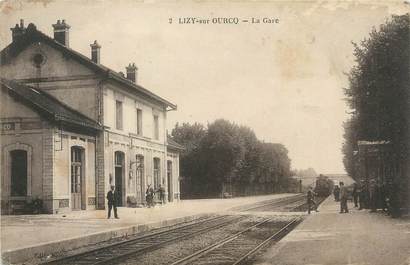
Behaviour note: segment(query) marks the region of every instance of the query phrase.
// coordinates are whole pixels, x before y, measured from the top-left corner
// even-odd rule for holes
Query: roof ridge
[[[185,149],[185,147],[173,139],[173,137],[169,134],[167,134],[167,139],[168,145],[173,145],[173,146],[181,149]]]
[[[142,86],[134,83],[122,76],[116,71],[102,64],[98,64],[94,62],[89,58],[85,55],[75,50],[60,43],[46,34],[36,28],[36,27],[33,23],[29,23],[26,33],[22,35],[26,37],[15,41],[10,44],[0,52],[0,59],[2,59],[5,52],[11,49],[15,43],[22,42],[30,42],[31,38],[26,38],[31,35],[43,38],[48,41],[60,48],[69,52],[85,62],[98,70],[107,74],[109,78],[113,76],[113,79],[118,81],[125,85],[130,86],[134,88],[147,95],[153,99],[162,103],[172,108],[172,109],[176,109],[177,105],[174,104],[163,98],[159,96]]]

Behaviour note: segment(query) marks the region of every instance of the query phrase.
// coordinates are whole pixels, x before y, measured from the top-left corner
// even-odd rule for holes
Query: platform
[[[329,197],[319,208],[319,212],[312,213],[306,220],[279,242],[261,253],[254,264],[259,265],[343,265],[349,264],[362,265],[410,265],[410,219],[392,219],[381,212],[371,213],[367,210],[351,209],[353,205],[349,203],[350,212],[346,214],[339,214],[339,204]]]
[[[1,216],[1,247],[2,257],[15,262],[19,262],[30,259],[42,258],[53,253],[58,253],[103,241],[116,237],[124,236],[192,220],[211,214],[227,212],[230,208],[262,201],[281,198],[295,194],[277,194],[273,195],[220,199],[186,200],[152,208],[130,208],[122,207],[118,208],[119,219],[107,219],[107,212],[102,210],[84,211],[76,211],[66,214],[44,215]]]

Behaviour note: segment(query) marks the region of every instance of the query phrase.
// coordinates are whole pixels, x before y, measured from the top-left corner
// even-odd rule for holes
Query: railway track
[[[156,250],[167,245],[170,245],[176,242],[194,237],[207,232],[218,229],[243,220],[248,217],[241,215],[225,215],[207,219],[162,231],[154,232],[143,236],[139,236],[118,242],[109,244],[98,248],[75,254],[46,261],[39,264],[46,265],[90,265],[118,263],[132,256],[133,258]],[[253,249],[246,240],[238,241],[239,240],[247,238],[247,234],[257,231],[267,230],[260,235],[265,240],[266,234],[271,233],[272,229],[278,232],[270,240],[274,240],[296,221],[293,221],[285,226],[281,222],[279,226],[283,226],[279,231],[277,228],[277,223],[270,219],[265,219],[264,221],[253,225],[235,235],[235,237],[229,237],[229,242],[225,240],[224,243],[219,243],[217,247],[212,245],[217,249],[228,246],[235,242],[239,242],[240,248],[236,248],[237,250],[244,249],[249,252]],[[273,200],[263,204],[259,203],[250,207],[244,208],[242,206],[242,211],[251,211],[257,209],[269,207],[277,209],[287,205],[296,203],[301,200],[305,196],[293,196],[290,198],[285,198],[278,200]],[[270,230],[259,228],[265,224],[270,224]],[[264,241],[258,238],[259,243]],[[206,264],[214,264],[212,263],[203,263]]]
[[[298,205],[297,206],[292,208],[291,211],[296,212],[303,212],[307,211],[307,207],[308,208],[306,201],[305,203]],[[315,201],[318,207],[327,197],[317,197],[316,196]]]
[[[283,223],[284,222],[279,223],[270,219],[265,219],[252,225],[233,235],[205,248],[172,263],[171,265],[186,265],[190,264],[201,265],[236,265],[243,264],[256,252],[269,243],[280,240],[284,236],[295,226],[302,220],[298,216],[289,222]]]
[[[244,216],[219,216],[195,223],[163,231],[132,239],[111,244],[97,249],[84,252],[41,263],[39,264],[56,265],[86,265],[109,264],[117,260],[123,259],[131,255],[142,254],[157,249],[164,245],[212,230],[222,227],[245,218]]]
[[[299,207],[303,204],[306,203],[306,196],[303,194],[299,194],[301,195],[297,195],[269,201],[266,201],[262,203],[258,203],[250,206],[233,208],[233,210],[236,210],[244,212],[255,211],[264,211],[285,210],[290,211],[295,208]]]

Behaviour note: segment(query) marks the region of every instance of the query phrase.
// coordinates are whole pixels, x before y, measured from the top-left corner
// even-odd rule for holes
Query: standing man
[[[357,184],[356,181],[353,185],[353,189],[352,194],[354,202],[354,207],[358,208],[358,201],[359,197],[360,189]]]
[[[340,189],[338,185],[335,185],[334,189],[333,190],[334,197],[335,201],[339,202],[337,201],[339,201]]]
[[[384,183],[380,183],[379,190],[380,201],[381,207],[384,212],[387,212],[388,210],[387,199],[388,201],[387,192],[387,186],[385,182]]]
[[[146,192],[146,200],[148,208],[153,207],[154,205],[153,201],[154,197],[154,191],[150,184],[148,184]]]
[[[311,207],[314,206],[315,211],[318,212],[317,207],[317,206],[314,200],[314,196],[316,195],[313,190],[312,186],[310,186],[308,191],[307,194],[307,201],[308,209],[308,213],[309,215],[311,211]]]
[[[347,191],[346,187],[345,187],[343,182],[339,182],[340,190],[340,213],[348,213],[347,198]]]
[[[369,194],[370,210],[371,208],[370,212],[376,212],[376,204],[377,206],[376,193],[377,188],[376,181],[373,179],[370,180],[369,189]]]
[[[159,193],[159,197],[162,205],[166,204],[165,203],[165,190],[161,185],[160,183],[159,186],[159,187],[157,191]]]
[[[366,199],[366,193],[367,191],[364,180],[361,180],[359,191],[359,210],[361,210],[365,208],[367,204]]]
[[[114,216],[116,219],[120,219],[119,218],[117,214],[117,193],[115,190],[115,186],[111,186],[111,190],[107,192],[107,197],[106,197],[108,201],[108,215],[107,219],[109,219],[111,216],[111,209],[114,208]]]

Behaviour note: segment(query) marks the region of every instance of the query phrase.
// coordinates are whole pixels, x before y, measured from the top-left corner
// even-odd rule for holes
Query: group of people
[[[155,203],[154,201],[155,191],[150,184],[149,184],[146,191],[146,203],[148,207],[149,208],[154,207]],[[162,204],[165,204],[165,189],[159,183],[159,186],[156,192],[159,194],[159,199]]]
[[[347,203],[348,197],[348,192],[343,182],[339,182],[339,186],[336,185],[333,190],[335,198],[336,201],[340,201],[340,213],[347,213],[349,212]],[[317,206],[317,205],[314,199],[317,194],[313,191],[313,187],[309,187],[309,189],[307,193],[307,199],[308,213],[309,215],[312,210],[314,210],[318,213]]]
[[[347,213],[349,212],[347,204],[348,196],[348,191],[343,182],[339,182],[339,187],[337,184],[333,189],[333,193],[335,201],[339,202],[340,201],[341,208],[340,213]],[[357,183],[354,183],[352,194],[354,202],[354,207],[358,207],[359,198],[360,192],[361,192]],[[359,201],[363,202],[363,199]]]
[[[110,219],[111,215],[111,211],[113,210],[115,219],[119,219],[117,209],[118,203],[119,205],[119,200],[121,200],[119,191],[115,189],[115,186],[111,186],[111,188],[108,192],[106,197],[108,202],[108,215],[107,219]],[[155,192],[157,192],[159,196],[159,198],[162,204],[165,204],[165,190],[160,184],[157,190],[155,191],[151,185],[149,184],[146,190],[145,197],[146,200],[146,204],[148,208],[154,207],[155,203],[154,200]]]
[[[339,181],[339,186],[337,185],[335,186],[333,191],[335,198],[336,201],[340,201],[340,213],[349,213],[347,201],[348,199],[348,193],[347,189],[344,184],[345,183],[341,181],[340,183]],[[356,205],[355,207],[357,207]]]
[[[354,206],[354,207],[359,209],[360,210],[364,209],[365,208],[367,204],[366,199],[366,190],[364,186],[365,185],[360,185],[355,182],[353,185],[352,195]],[[347,202],[348,196],[348,192],[343,182],[340,182],[339,185],[340,186],[336,185],[333,190],[333,193],[335,201],[340,201],[341,205],[341,212],[348,212]],[[374,197],[373,192],[371,197],[373,201]]]
[[[366,209],[370,209],[370,212],[375,212],[379,209],[381,209],[389,214],[394,217],[399,216],[398,203],[398,198],[397,191],[398,189],[394,187],[394,185],[390,183],[384,184],[378,182],[374,179],[372,179],[366,184],[364,180],[359,183],[354,182],[352,192],[352,197],[355,209],[356,207],[359,210]],[[348,212],[347,205],[348,192],[346,188],[343,184],[344,183],[340,181],[339,186],[336,185],[333,190],[333,193],[335,201],[340,201],[341,207],[341,212]]]

